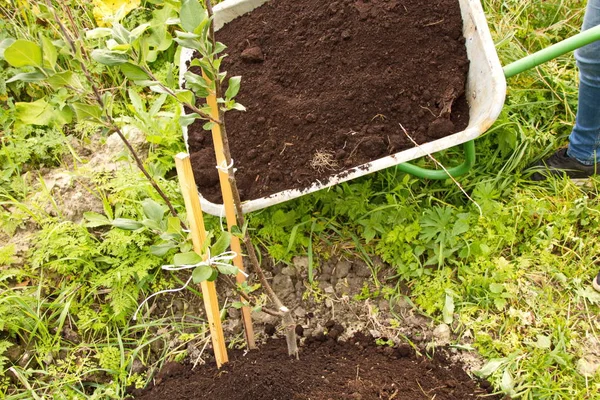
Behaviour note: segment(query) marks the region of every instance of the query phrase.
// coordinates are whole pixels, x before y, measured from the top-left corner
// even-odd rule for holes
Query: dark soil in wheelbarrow
[[[242,84],[237,100],[247,108],[246,112],[232,111],[226,114],[226,122],[242,200],[254,199],[292,188],[305,188],[317,180],[324,182],[332,175],[414,146],[402,130],[400,124],[417,143],[422,144],[463,130],[468,125],[468,107],[464,95],[468,62],[458,0],[273,0],[224,26],[217,34],[217,39],[228,46],[222,68],[231,76],[242,75]],[[189,127],[189,142],[193,168],[200,191],[207,200],[220,203],[221,198],[210,132],[203,131],[201,122]]]
[[[460,400],[480,398],[497,399],[502,397],[488,394],[489,383],[473,381],[459,366],[448,361],[443,349],[436,352],[432,357],[416,356],[409,346],[394,348],[376,345],[374,339],[359,334],[347,342],[338,342],[324,336],[312,338],[301,349],[300,360],[288,357],[285,340],[272,340],[258,351],[251,351],[244,356],[239,350],[230,355],[230,362],[219,370],[211,363],[193,369],[173,362],[167,365],[155,380],[156,385],[137,397],[144,400],[213,399],[242,400],[328,400],[365,400],[378,399],[415,400],[419,399]]]

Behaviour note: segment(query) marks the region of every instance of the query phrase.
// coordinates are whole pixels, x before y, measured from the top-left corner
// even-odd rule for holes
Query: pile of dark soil
[[[333,338],[321,335],[307,341],[301,352],[300,361],[288,357],[285,340],[272,340],[258,351],[252,351],[245,355],[239,351],[232,354],[231,361],[219,370],[213,365],[205,365],[193,371],[188,367],[173,363],[167,365],[156,380],[156,385],[137,397],[144,400],[163,399],[175,400],[202,399],[252,400],[347,399],[351,400],[390,399],[414,399],[461,400],[482,397],[499,400],[500,396],[491,396],[462,370],[460,366],[450,363],[441,350],[436,352],[432,358],[417,357],[409,346],[396,348],[377,346],[373,338],[358,334],[348,342],[336,342]]]
[[[316,180],[326,181],[328,176],[413,146],[400,127],[400,123],[417,143],[426,143],[464,129],[468,122],[468,106],[463,95],[468,67],[458,0],[301,0],[272,0],[264,5],[224,26],[217,34],[217,39],[229,46],[222,67],[231,76],[242,75],[242,84],[237,100],[247,108],[247,112],[231,111],[225,117],[242,200],[254,199],[288,189],[307,187]],[[222,202],[210,133],[202,130],[202,123],[190,126],[189,144],[196,181],[203,196],[214,202]]]

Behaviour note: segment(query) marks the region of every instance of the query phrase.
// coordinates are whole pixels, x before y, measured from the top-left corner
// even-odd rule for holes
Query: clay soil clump
[[[358,334],[346,342],[338,342],[330,333],[308,338],[298,360],[288,357],[284,340],[272,340],[258,351],[252,351],[245,355],[239,351],[234,353],[231,361],[219,370],[211,363],[193,369],[174,363],[167,364],[155,380],[156,385],[135,397],[142,400],[167,399],[172,400],[197,399],[260,400],[286,399],[293,400],[357,400],[393,399],[400,400],[431,399],[442,400],[486,399],[494,400],[502,397],[488,394],[490,384],[485,381],[481,383],[475,382],[457,365],[449,362],[441,348],[431,358],[417,357],[411,347],[406,344],[396,348],[376,345],[373,338]]]
[[[422,144],[463,130],[468,122],[468,108],[464,95],[468,65],[458,0],[342,0],[334,1],[312,0],[271,0],[259,8],[227,24],[217,32],[217,39],[228,46],[222,68],[231,76],[242,75],[242,84],[237,100],[247,108],[246,112],[233,111],[226,114],[226,122],[242,200],[254,199],[288,189],[306,187],[317,180],[324,182],[332,175],[414,146],[400,128],[400,123],[416,142]],[[210,132],[202,131],[202,122],[189,126],[189,143],[196,180],[204,197],[214,202],[221,202],[215,159]],[[326,168],[311,163],[317,153],[332,155]]]

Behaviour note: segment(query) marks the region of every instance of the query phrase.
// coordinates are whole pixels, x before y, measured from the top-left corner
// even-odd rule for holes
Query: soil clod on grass
[[[193,370],[188,366],[174,375],[169,372],[161,375],[160,383],[139,395],[137,399],[149,400],[160,399],[176,400],[181,399],[280,400],[307,399],[316,400],[337,399],[360,400],[382,399],[413,400],[417,399],[460,400],[482,397],[498,400],[499,396],[490,396],[487,390],[469,377],[459,365],[452,364],[440,348],[432,357],[417,356],[409,346],[390,347],[376,345],[373,337],[357,334],[347,342],[337,341],[322,334],[304,342],[299,361],[287,355],[285,341],[281,339],[271,340],[257,351],[252,351],[244,355],[242,351],[233,352],[230,362],[218,370],[213,362]],[[344,329],[335,322],[328,332]],[[168,365],[169,371],[174,370],[173,366]]]
[[[461,131],[468,124],[468,106],[463,95],[468,67],[458,0],[425,1],[421,0],[342,0],[334,1],[312,0],[273,0],[228,24],[217,32],[217,39],[228,46],[222,68],[231,76],[242,75],[242,84],[237,100],[247,108],[246,112],[230,112],[225,115],[239,189],[243,200],[255,199],[289,189],[307,187],[317,180],[324,182],[332,175],[414,146],[399,127],[404,126],[412,139],[421,144]],[[189,142],[195,176],[202,195],[210,201],[220,203],[221,199],[211,134],[203,130],[200,120],[189,128]],[[328,154],[324,163],[314,162],[315,154]]]

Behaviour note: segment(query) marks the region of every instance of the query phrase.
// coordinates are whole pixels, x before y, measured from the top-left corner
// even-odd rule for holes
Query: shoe
[[[600,172],[600,163],[596,163],[595,165],[586,165],[567,155],[567,147],[559,150],[548,158],[537,163],[532,167],[537,171],[530,176],[533,181],[541,181],[547,179],[549,174],[559,176],[565,174],[572,179],[578,179],[587,178]]]
[[[600,292],[600,271],[597,276],[593,279],[592,284],[593,288],[597,291]]]

